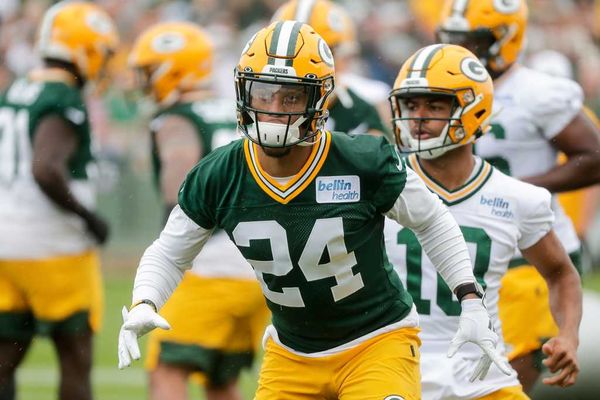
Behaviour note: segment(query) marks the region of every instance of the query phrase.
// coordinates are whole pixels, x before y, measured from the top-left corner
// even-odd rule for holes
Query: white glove
[[[129,313],[125,305],[122,310],[123,324],[119,332],[118,349],[118,357],[119,361],[118,368],[122,369],[129,366],[133,360],[138,360],[140,357],[140,351],[137,339],[145,334],[158,327],[167,330],[171,328],[168,322],[162,317],[148,304],[142,303],[132,308]]]
[[[488,313],[481,299],[466,299],[461,302],[462,311],[460,317],[458,330],[451,342],[447,355],[449,357],[453,357],[462,345],[468,342],[474,343],[482,349],[483,353],[470,379],[470,383],[474,381],[478,378],[483,381],[487,374],[492,362],[506,375],[510,375],[512,371],[508,364],[497,351],[498,336],[495,332]]]

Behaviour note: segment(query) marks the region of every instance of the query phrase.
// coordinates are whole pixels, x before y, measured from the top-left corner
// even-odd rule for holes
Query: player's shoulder
[[[373,135],[349,135],[345,132],[331,131],[332,145],[336,147],[342,148],[346,151],[351,153],[374,152],[383,147],[393,147],[385,137]]]
[[[179,196],[180,204],[186,204],[189,209],[189,200],[195,196],[200,195],[205,199],[214,199],[222,188],[228,186],[237,178],[243,174],[241,173],[244,163],[244,144],[245,140],[240,139],[218,148],[211,152],[200,160],[190,171],[187,175],[181,187]]]
[[[486,190],[494,193],[498,195],[513,199],[516,203],[517,207],[521,214],[526,214],[531,210],[536,210],[540,207],[546,207],[550,210],[551,194],[547,189],[528,183],[507,175],[499,170],[494,168],[491,176],[486,185]]]
[[[331,132],[332,143],[327,160],[328,167],[346,171],[359,176],[366,181],[371,182],[374,186],[387,176],[395,174],[405,175],[406,173],[394,147],[383,136],[375,136],[366,134],[362,135],[349,135],[338,132]]]
[[[369,161],[376,159],[390,157],[390,154],[395,154],[394,148],[385,137],[366,134],[356,135],[350,135],[344,132],[335,132],[331,132],[332,146],[333,151],[346,158],[351,158],[358,162],[362,160]]]
[[[64,82],[56,80],[51,80],[31,79],[27,77],[22,77],[16,79],[8,88],[5,93],[5,98],[7,102],[19,105],[31,106],[50,105],[59,108],[68,106],[82,108],[84,107],[84,101],[80,88]]]
[[[244,145],[245,139],[239,139],[231,142],[212,151],[200,160],[200,161],[194,168],[198,173],[217,179],[231,177],[245,162],[244,153]]]
[[[552,108],[556,104],[560,104],[566,101],[580,101],[583,95],[582,87],[575,81],[565,78],[553,76],[543,72],[534,70],[524,66],[519,66],[516,70],[512,72],[512,76],[507,77],[507,84],[511,91],[513,90],[517,92],[521,98],[521,104],[535,108],[544,108],[548,107]]]

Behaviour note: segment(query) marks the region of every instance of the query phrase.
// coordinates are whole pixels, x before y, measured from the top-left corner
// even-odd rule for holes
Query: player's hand
[[[88,230],[94,237],[98,244],[100,245],[104,244],[107,240],[109,236],[109,227],[107,223],[98,215],[94,213],[90,212],[84,215],[84,219]]]
[[[576,381],[579,371],[579,366],[577,358],[577,339],[573,340],[563,336],[558,336],[549,340],[542,346],[542,350],[548,357],[541,362],[553,373],[559,373],[550,377],[543,379],[543,383],[547,385],[554,385],[564,387],[572,386]]]
[[[458,351],[462,345],[468,342],[474,343],[482,349],[483,353],[470,379],[471,382],[478,378],[482,381],[486,376],[493,362],[504,374],[511,375],[511,368],[498,352],[496,348],[498,341],[498,337],[494,330],[487,311],[481,299],[466,299],[461,302],[462,310],[459,321],[459,327],[457,332],[451,342],[448,352],[448,357],[453,357]]]
[[[137,360],[141,357],[137,339],[155,328],[170,329],[169,323],[162,317],[148,304],[143,303],[133,307],[129,312],[125,306],[122,308],[123,324],[119,333],[118,348],[119,370],[129,366],[133,360]]]

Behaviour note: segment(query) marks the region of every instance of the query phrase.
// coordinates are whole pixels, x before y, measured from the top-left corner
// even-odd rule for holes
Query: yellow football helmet
[[[438,28],[438,38],[440,42],[461,45],[474,52],[494,77],[499,75],[516,61],[523,46],[527,23],[528,11],[526,0],[446,0],[443,8],[441,22]]]
[[[273,16],[272,21],[295,20],[306,23],[313,27],[316,31],[325,41],[334,53],[336,57],[344,55],[354,54],[358,49],[356,37],[355,25],[351,17],[343,7],[327,0],[290,0],[282,5]]]
[[[116,50],[119,40],[117,31],[111,17],[98,6],[92,3],[77,1],[73,2],[61,1],[48,9],[43,18],[38,37],[38,50],[42,58],[54,59],[74,64],[82,78],[86,80],[99,80],[103,76],[108,59]]]
[[[458,45],[436,44],[421,48],[403,64],[396,79],[389,98],[392,110],[392,123],[399,151],[407,153],[417,153],[424,158],[435,158],[454,148],[473,142],[489,129],[489,119],[492,111],[493,95],[493,83],[487,71],[473,53]],[[422,118],[411,117],[404,101],[412,97],[429,97],[431,96],[444,96],[452,98],[452,111],[442,132],[438,137],[426,139],[415,138],[411,133],[409,122],[423,120]]]
[[[243,50],[239,63],[235,69],[238,122],[239,130],[253,142],[266,147],[286,147],[296,145],[312,145],[313,141],[309,140],[322,132],[328,115],[327,101],[334,88],[334,62],[332,54],[327,44],[315,31],[312,27],[297,21],[278,21],[257,32],[249,41]],[[268,101],[281,95],[286,92],[284,107],[280,111],[258,107],[255,103]],[[284,118],[287,124],[265,121],[264,118],[274,120]],[[259,121],[260,116],[264,121]]]
[[[182,92],[195,89],[204,84],[212,72],[213,54],[213,46],[208,34],[201,28],[191,23],[182,22],[159,23],[144,31],[138,38],[134,44],[129,57],[129,66],[135,70],[145,89],[150,92],[156,101],[161,104],[169,104],[177,100]]]

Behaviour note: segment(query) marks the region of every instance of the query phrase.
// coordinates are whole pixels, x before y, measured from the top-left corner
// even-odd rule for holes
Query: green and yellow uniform
[[[223,231],[214,234],[194,261],[192,270],[187,272],[170,299],[161,310],[161,314],[170,322],[172,329],[168,331],[156,330],[151,333],[148,344],[147,368],[152,371],[159,362],[167,364],[185,366],[199,372],[201,382],[210,386],[219,386],[237,378],[241,370],[251,365],[269,316],[259,285],[251,268]],[[177,103],[160,111],[151,123],[153,172],[157,185],[161,174],[160,151],[155,136],[164,118],[175,115],[184,118],[193,125],[204,156],[216,148],[228,143],[237,138],[234,105],[232,101],[214,98],[193,102]]]
[[[203,229],[222,228],[254,268],[273,317],[273,326],[267,329],[266,346],[257,399],[306,398],[317,395],[313,390],[324,390],[323,375],[332,381],[326,392],[318,395],[353,399],[381,398],[394,393],[407,399],[417,399],[419,391],[418,347],[419,342],[411,297],[403,287],[387,258],[383,242],[384,213],[391,209],[402,192],[406,182],[406,171],[392,147],[384,139],[365,135],[353,137],[338,133],[325,133],[315,144],[305,166],[286,183],[279,182],[262,170],[257,158],[258,147],[247,140],[235,142],[210,154],[188,175],[180,191],[179,204],[185,214]],[[363,392],[343,393],[358,380],[364,378]],[[280,372],[287,370],[296,377],[300,374],[307,378],[286,383]],[[382,354],[396,354],[386,361],[386,369],[372,364]],[[389,374],[403,377],[389,380]]]
[[[1,337],[25,337],[37,331],[47,333],[55,329],[64,330],[78,329],[88,324],[95,330],[100,326],[102,295],[98,258],[94,250],[94,242],[81,218],[58,207],[40,189],[32,174],[32,145],[40,122],[47,116],[57,116],[70,124],[77,137],[77,147],[68,162],[69,186],[78,201],[88,208],[93,208],[95,201],[93,188],[88,179],[88,166],[92,161],[90,127],[86,108],[79,88],[65,82],[37,73],[30,77],[16,80],[0,98],[0,221],[0,332]]]

